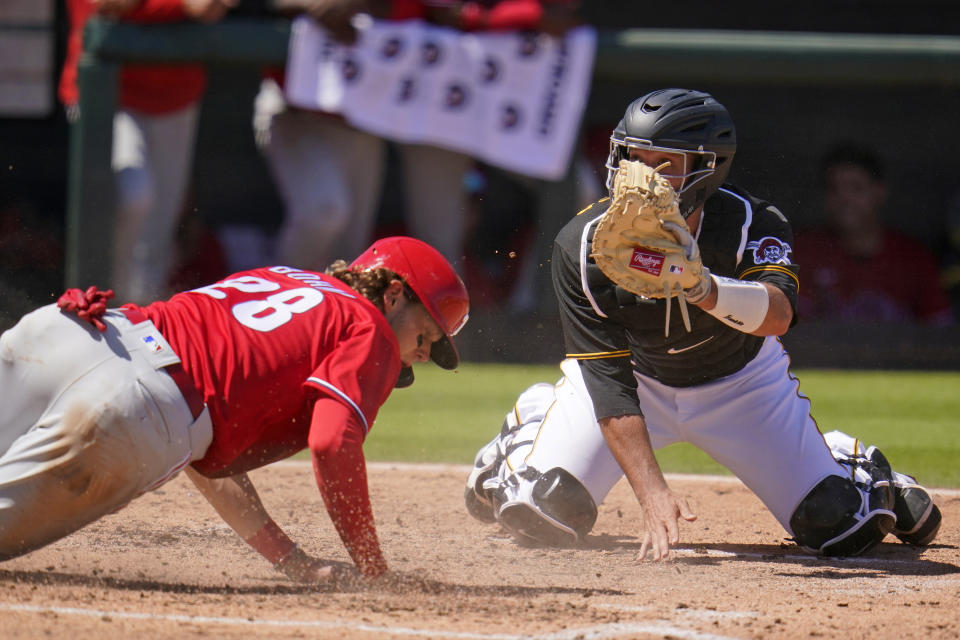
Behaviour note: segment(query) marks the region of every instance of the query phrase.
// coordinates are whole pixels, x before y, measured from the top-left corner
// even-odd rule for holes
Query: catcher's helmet
[[[441,253],[426,243],[412,237],[394,236],[378,240],[351,263],[350,268],[360,270],[382,267],[390,270],[402,277],[411,290],[416,294],[434,320],[445,334],[444,338],[434,343],[431,348],[431,359],[444,369],[455,369],[459,362],[459,355],[451,338],[458,333],[468,319],[469,299],[465,286],[453,268]],[[412,380],[412,372],[405,370],[401,375],[401,381],[409,377],[408,385]]]
[[[634,148],[687,154],[689,166],[685,167],[683,173],[684,182],[679,192],[681,213],[686,218],[699,208],[721,185],[727,177],[736,148],[736,137],[734,124],[727,110],[709,94],[699,91],[673,88],[654,91],[632,102],[611,136],[610,150],[606,166],[608,170],[607,189],[612,190],[614,176],[621,160],[629,158],[629,148]]]

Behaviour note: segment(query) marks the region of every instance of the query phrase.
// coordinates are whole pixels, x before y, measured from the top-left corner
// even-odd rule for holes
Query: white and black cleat
[[[934,540],[939,531],[942,521],[941,513],[927,490],[923,487],[914,483],[900,483],[895,480],[894,485],[895,502],[893,510],[896,515],[896,523],[892,533],[903,542],[915,546],[922,547],[930,545]]]

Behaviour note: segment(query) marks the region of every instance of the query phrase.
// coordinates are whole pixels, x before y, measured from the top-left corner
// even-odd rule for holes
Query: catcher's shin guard
[[[597,519],[597,507],[586,488],[578,479],[564,469],[558,467],[541,474],[530,466],[521,472],[514,474],[497,488],[492,497],[496,516],[501,525],[521,540],[555,546],[562,546],[574,544],[589,532]]]
[[[853,556],[865,553],[881,542],[893,528],[896,520],[892,508],[894,502],[892,489],[888,480],[879,479],[869,485],[854,482],[842,476],[830,475],[823,479],[801,501],[790,520],[790,526],[797,544],[809,551],[828,556]]]

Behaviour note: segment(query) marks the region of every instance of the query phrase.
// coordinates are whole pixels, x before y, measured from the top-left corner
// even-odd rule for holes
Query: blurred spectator
[[[255,129],[286,208],[278,243],[278,261],[305,268],[325,264],[333,257],[357,252],[370,243],[384,176],[386,140],[352,127],[337,115],[299,109],[284,103],[280,73],[264,82],[255,107]],[[324,26],[333,37],[346,44],[354,43],[357,35],[351,21],[360,12],[391,20],[417,19],[465,30],[540,30],[556,34],[576,24],[572,3],[531,0],[505,0],[501,2],[436,2],[408,0],[378,1],[350,0],[276,0],[277,9],[306,12]],[[428,145],[395,143],[401,175],[406,232],[433,245],[455,264],[459,264],[464,253],[468,203],[462,183],[474,160],[464,153]]]
[[[197,65],[125,65],[121,68],[117,111],[114,118],[112,164],[116,180],[116,223],[113,244],[112,282],[103,284],[112,287],[122,301],[145,302],[168,295],[167,285],[174,259],[174,237],[191,171],[194,141],[201,100],[207,81],[205,68]],[[79,117],[79,92],[77,84],[77,65],[82,49],[82,33],[87,20],[94,14],[136,23],[166,23],[190,19],[208,23],[221,19],[239,0],[68,0],[67,5],[71,23],[65,62],[59,88],[59,96],[71,121]]]
[[[952,315],[946,295],[941,285],[938,266],[931,251],[913,238],[886,226],[881,217],[881,210],[887,199],[888,190],[883,167],[878,157],[868,149],[845,144],[828,151],[822,164],[825,191],[824,204],[829,226],[795,235],[794,260],[802,268],[798,310],[801,318],[864,323],[888,323],[916,321],[933,324],[951,324]]]

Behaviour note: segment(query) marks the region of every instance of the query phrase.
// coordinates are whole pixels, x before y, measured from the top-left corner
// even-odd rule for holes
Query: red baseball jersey
[[[174,295],[171,299],[142,308],[178,354],[209,409],[213,427],[213,439],[204,457],[192,464],[202,474],[212,477],[234,475],[286,457],[310,447],[318,485],[335,527],[360,570],[372,576],[385,570],[370,506],[362,444],[381,407],[393,389],[402,368],[398,342],[383,313],[369,301],[337,279],[319,273],[278,266],[237,273],[215,284]]]
[[[142,309],[171,344],[206,401],[213,425],[213,440],[205,456],[193,466],[206,475],[223,475],[224,468],[236,474],[291,455],[307,446],[314,399],[325,395],[345,405],[355,419],[361,441],[396,383],[401,367],[398,343],[383,314],[374,305],[340,281],[326,275],[284,267],[272,267],[237,273],[215,284],[174,295],[169,301],[154,303]],[[329,429],[344,429],[348,425],[328,425]]]

